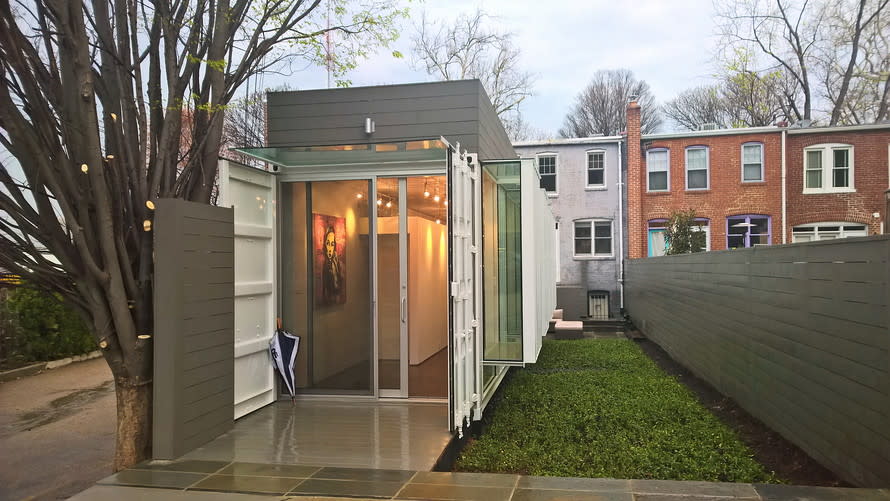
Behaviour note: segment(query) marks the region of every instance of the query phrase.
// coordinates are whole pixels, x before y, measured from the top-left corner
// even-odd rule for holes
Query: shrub
[[[95,349],[96,344],[89,330],[79,315],[56,294],[50,294],[25,287],[17,287],[4,292],[5,299],[0,299],[0,361],[6,365],[16,365],[27,362],[52,360],[86,353]]]

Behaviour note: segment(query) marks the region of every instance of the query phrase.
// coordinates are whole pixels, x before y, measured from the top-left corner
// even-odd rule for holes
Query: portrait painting
[[[315,306],[328,306],[346,303],[346,271],[345,267],[346,251],[346,239],[345,218],[341,217],[313,213],[314,285]]]

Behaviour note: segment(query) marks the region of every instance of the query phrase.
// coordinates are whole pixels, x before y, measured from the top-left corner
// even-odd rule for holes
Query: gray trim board
[[[154,311],[155,323],[154,348],[153,458],[158,459],[173,459],[215,438],[232,427],[234,410],[234,243],[233,210],[174,199],[162,199],[157,202],[153,228],[155,243]]]
[[[464,150],[478,153],[481,160],[516,157],[506,133],[480,82],[476,80],[455,81],[299,91],[271,92],[268,96],[268,128],[267,145],[273,147],[379,143],[444,137],[453,144],[459,142]],[[368,116],[375,121],[375,132],[369,135],[364,132],[364,121]]]

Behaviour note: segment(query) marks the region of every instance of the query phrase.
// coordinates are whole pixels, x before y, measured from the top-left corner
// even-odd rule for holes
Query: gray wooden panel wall
[[[268,146],[307,146],[341,144],[360,144],[444,137],[453,143],[460,142],[462,149],[479,153],[481,159],[512,158],[517,157],[478,79],[457,81],[300,91],[274,92],[268,94]],[[375,132],[369,135],[363,130],[366,116],[375,120]]]
[[[153,228],[155,245],[154,310],[155,322],[154,351],[153,458],[158,459],[174,459],[229,430],[233,426],[234,384],[234,261],[233,210],[175,199],[161,199],[157,204]]]
[[[890,486],[890,295],[890,236],[883,236],[633,260],[626,261],[626,306],[635,325],[680,362],[844,479],[859,486]]]

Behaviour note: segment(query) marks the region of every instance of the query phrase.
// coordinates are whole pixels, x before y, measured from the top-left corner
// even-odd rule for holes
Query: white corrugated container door
[[[450,267],[451,335],[450,339],[451,353],[451,381],[450,404],[452,412],[452,425],[462,437],[464,426],[469,424],[473,408],[478,401],[477,388],[479,384],[477,368],[482,362],[477,359],[476,342],[481,296],[478,292],[477,281],[480,274],[480,258],[481,228],[477,210],[481,195],[478,175],[479,167],[477,162],[469,164],[465,156],[460,154],[459,150],[451,153],[451,164],[448,169],[449,197]]]
[[[221,159],[219,176],[220,182],[219,205],[234,208],[235,261],[234,308],[234,419],[239,418],[276,400],[274,373],[268,355],[268,343],[275,329],[277,280],[275,248],[277,217],[277,187],[275,177],[272,173]]]

